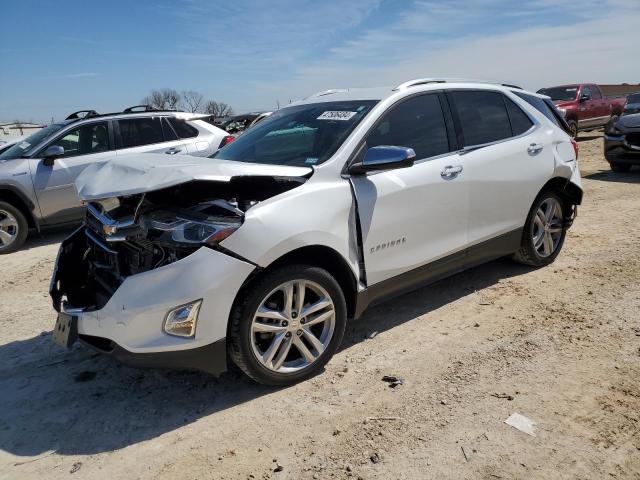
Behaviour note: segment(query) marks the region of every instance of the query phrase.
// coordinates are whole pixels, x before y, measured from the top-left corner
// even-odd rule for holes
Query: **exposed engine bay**
[[[225,182],[197,180],[161,189],[125,196],[90,200],[87,204],[87,213],[84,225],[62,243],[57,264],[51,284],[51,295],[56,309],[81,308],[85,310],[102,308],[127,277],[164,266],[184,258],[203,246],[222,249],[217,245],[243,224],[245,212],[260,202],[301,185],[306,181],[306,177],[240,176]]]

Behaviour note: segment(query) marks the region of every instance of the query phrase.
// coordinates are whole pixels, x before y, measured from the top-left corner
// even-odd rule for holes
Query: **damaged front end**
[[[218,244],[242,226],[246,211],[261,201],[296,187],[306,181],[304,177],[242,176],[231,178],[227,181],[195,180],[169,187],[118,197],[87,200],[87,211],[85,223],[61,244],[50,289],[54,307],[57,311],[81,310],[89,311],[102,309],[127,277],[168,265],[186,257],[203,247],[223,250]]]

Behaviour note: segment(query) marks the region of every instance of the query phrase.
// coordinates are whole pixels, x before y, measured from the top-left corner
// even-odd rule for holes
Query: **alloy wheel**
[[[283,283],[270,292],[262,301],[255,314],[251,326],[251,346],[256,359],[267,369],[280,373],[292,373],[308,367],[317,361],[330,344],[334,332],[336,319],[334,303],[326,290],[317,283],[307,280],[298,279]]]
[[[16,240],[19,232],[18,220],[10,213],[4,210],[0,210],[0,250],[7,248]]]
[[[557,249],[562,237],[563,223],[563,218],[562,207],[557,199],[551,197],[544,200],[539,206],[534,217],[532,237],[534,247],[540,257],[546,258],[552,255]]]

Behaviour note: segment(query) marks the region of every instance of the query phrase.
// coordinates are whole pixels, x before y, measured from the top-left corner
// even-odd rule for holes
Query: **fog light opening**
[[[198,300],[193,302],[179,306],[169,311],[165,319],[163,330],[170,335],[182,337],[194,337],[196,329],[198,315],[203,300]]]

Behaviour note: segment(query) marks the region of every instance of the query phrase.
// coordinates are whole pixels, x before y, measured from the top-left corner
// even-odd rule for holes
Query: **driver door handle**
[[[441,177],[445,179],[453,179],[457,177],[463,170],[463,167],[460,165],[452,166],[448,165],[450,166],[445,166],[443,170],[441,172]]]
[[[174,155],[179,153],[180,151],[181,153],[181,149],[180,149],[173,147],[165,151],[166,154]]]
[[[531,143],[527,149],[527,151],[531,156],[536,155],[542,151],[544,147],[542,144]]]

